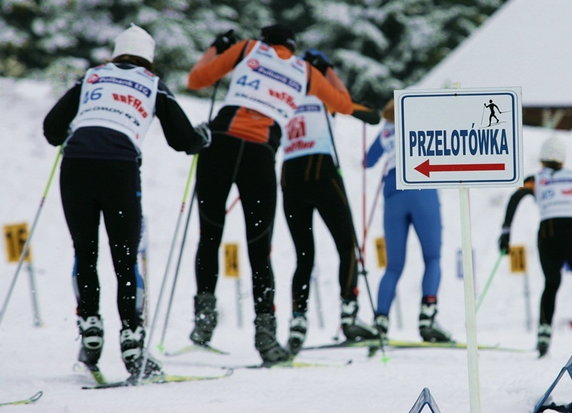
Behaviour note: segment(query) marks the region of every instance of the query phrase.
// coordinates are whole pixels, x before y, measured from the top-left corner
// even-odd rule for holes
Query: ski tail
[[[0,403],[0,407],[4,406],[15,405],[23,405],[32,404],[34,403],[42,397],[43,393],[43,391],[38,391],[32,396],[28,398],[20,400]]]

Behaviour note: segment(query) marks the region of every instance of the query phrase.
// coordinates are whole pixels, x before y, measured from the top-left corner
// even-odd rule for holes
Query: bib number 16
[[[101,98],[102,96],[102,92],[101,92],[103,88],[94,88],[96,89],[86,91],[84,95],[84,98],[82,103],[86,103],[90,100],[97,100]]]

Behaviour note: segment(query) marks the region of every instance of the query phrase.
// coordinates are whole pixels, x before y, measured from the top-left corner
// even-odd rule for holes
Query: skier
[[[168,88],[152,71],[155,41],[145,30],[133,24],[115,38],[111,62],[92,68],[55,104],[44,120],[44,134],[51,145],[64,145],[60,179],[61,195],[64,213],[73,242],[75,257],[73,273],[73,283],[77,301],[78,324],[81,341],[79,360],[94,370],[102,353],[104,338],[103,322],[99,310],[100,288],[97,269],[99,220],[103,214],[118,284],[117,303],[121,323],[120,342],[122,360],[132,377],[139,376],[143,358],[145,330],[142,318],[144,286],[137,264],[137,254],[142,224],[140,167],[141,161],[141,144],[155,114],[159,119],[169,145],[178,152],[197,153],[210,139],[209,131],[204,124],[194,129]],[[143,376],[160,374],[162,369],[156,360],[149,356]]]
[[[551,326],[555,309],[556,296],[561,280],[561,270],[566,262],[572,263],[572,245],[569,241],[572,237],[572,170],[563,167],[565,160],[566,147],[563,141],[557,137],[550,137],[542,145],[539,158],[542,169],[533,176],[527,177],[524,181],[524,185],[513,193],[508,203],[499,241],[499,249],[508,253],[509,247],[511,226],[518,204],[525,195],[529,194],[534,196],[540,212],[540,222],[537,237],[537,245],[541,265],[545,280],[545,286],[541,297],[539,323],[537,334],[537,348],[540,357],[544,356],[549,348],[552,330]]]
[[[296,44],[294,33],[284,25],[277,24],[262,28],[260,40],[244,40],[237,43],[231,31],[218,36],[189,74],[188,88],[194,90],[212,85],[229,72],[233,71],[229,90],[216,117],[209,125],[213,133],[212,145],[201,153],[197,169],[197,192],[200,220],[200,236],[195,265],[198,292],[194,298],[195,324],[190,336],[194,343],[204,345],[210,342],[217,320],[215,291],[218,273],[218,255],[225,219],[225,203],[232,184],[237,184],[244,212],[249,258],[252,270],[255,319],[255,347],[265,363],[287,360],[290,354],[276,341],[276,321],[274,313],[274,278],[270,256],[270,251],[276,204],[275,153],[280,143],[282,130],[305,94],[315,95],[341,113],[351,113],[352,103],[348,91],[334,72],[326,79],[319,71],[294,55]]]
[[[489,126],[490,128],[493,117],[495,120],[496,118],[496,123],[499,123],[499,119],[497,117],[495,113],[495,109],[500,113],[502,113],[496,104],[494,104],[492,100],[489,100],[489,104],[484,103],[484,106],[490,110],[489,121],[488,127]]]
[[[435,342],[450,342],[450,334],[436,322],[437,306],[437,297],[441,276],[440,264],[441,236],[442,229],[439,200],[437,190],[429,189],[414,191],[410,190],[402,191],[396,189],[395,133],[394,118],[394,101],[390,100],[383,109],[382,129],[369,148],[366,157],[366,167],[373,167],[384,153],[387,161],[383,178],[384,212],[383,221],[387,252],[387,267],[379,285],[375,324],[384,338],[389,328],[389,314],[391,305],[395,296],[397,284],[401,276],[405,263],[407,239],[410,225],[412,225],[420,241],[425,268],[422,280],[422,297],[419,318],[419,333],[424,341]]]
[[[282,145],[284,152],[284,162],[282,166],[281,180],[284,213],[296,250],[297,263],[292,282],[292,314],[288,344],[289,351],[295,355],[299,352],[306,337],[307,329],[307,304],[310,291],[310,282],[314,261],[313,214],[316,209],[324,221],[334,240],[339,256],[338,280],[340,285],[342,330],[348,340],[372,339],[378,336],[376,329],[358,321],[356,244],[354,238],[354,228],[351,213],[342,178],[337,168],[332,132],[333,117],[327,112],[323,103],[316,96],[306,96],[297,109],[295,117],[289,122],[286,135],[282,137]],[[333,65],[327,56],[320,51],[309,49],[304,54],[303,59],[309,62],[327,77],[334,72]],[[357,109],[351,115],[375,124],[379,122],[379,115],[365,107],[354,105]]]

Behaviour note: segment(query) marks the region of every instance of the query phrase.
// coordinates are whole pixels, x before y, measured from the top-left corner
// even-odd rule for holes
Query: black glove
[[[361,105],[354,109],[350,115],[364,122],[372,125],[377,124],[382,120],[380,115],[381,111],[378,109],[372,109]]]
[[[212,140],[212,136],[211,131],[207,123],[205,122],[198,125],[194,128],[196,133],[201,137],[202,141],[202,147],[204,148],[210,146]]]
[[[321,73],[325,75],[328,68],[331,67],[333,68],[333,65],[329,58],[323,53],[315,49],[308,49],[304,54],[303,59],[307,61],[312,65],[318,69]]]
[[[510,232],[510,227],[503,227],[502,230],[501,235],[499,238],[498,242],[499,246],[499,250],[502,252],[508,253],[509,252]]]
[[[210,46],[214,46],[216,48],[217,54],[221,54],[231,46],[237,42],[237,40],[234,34],[234,30],[232,29],[222,34],[218,34],[213,42]]]

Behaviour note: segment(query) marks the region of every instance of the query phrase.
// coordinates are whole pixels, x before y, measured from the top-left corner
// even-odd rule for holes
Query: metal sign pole
[[[41,327],[42,325],[38,300],[38,292],[35,280],[35,276],[32,265],[31,261],[28,261],[27,266],[29,278],[31,293],[32,304],[34,316],[34,326]]]
[[[461,226],[464,280],[465,315],[467,339],[467,352],[469,379],[470,409],[471,413],[481,413],[479,375],[477,337],[476,314],[474,279],[473,269],[470,215],[469,188],[459,188],[461,216]]]

